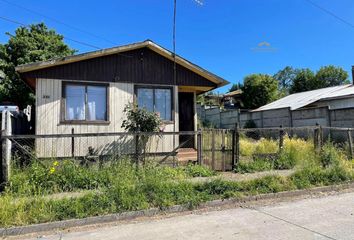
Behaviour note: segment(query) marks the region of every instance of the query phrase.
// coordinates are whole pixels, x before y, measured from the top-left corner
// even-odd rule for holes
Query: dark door
[[[194,131],[194,94],[192,93],[188,93],[180,92],[178,96],[179,102],[179,131]],[[179,138],[179,143],[181,144],[185,142],[187,143],[181,147],[186,148],[194,148],[194,136],[192,135],[180,135]]]

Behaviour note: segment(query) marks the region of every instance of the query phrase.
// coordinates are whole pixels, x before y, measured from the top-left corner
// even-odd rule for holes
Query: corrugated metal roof
[[[262,111],[275,109],[286,108],[290,108],[291,110],[295,110],[303,107],[320,100],[324,99],[341,97],[354,94],[354,86],[350,84],[346,85],[325,88],[309,91],[293,94],[280,99],[252,111]]]

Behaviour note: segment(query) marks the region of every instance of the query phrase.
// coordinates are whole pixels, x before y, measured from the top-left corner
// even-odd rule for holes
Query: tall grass
[[[320,153],[316,154],[311,142],[294,138],[285,138],[283,149],[280,153],[279,158],[272,162],[256,159],[253,166],[249,165],[243,171],[254,171],[276,167],[280,169],[295,168],[296,172],[289,177],[269,176],[250,181],[240,182],[234,182],[223,180],[219,178],[206,182],[190,182],[188,178],[198,176],[210,176],[216,174],[208,168],[197,166],[190,166],[182,168],[172,168],[159,166],[152,164],[137,167],[128,159],[112,163],[101,168],[97,167],[83,167],[69,160],[59,162],[53,161],[45,163],[36,161],[24,169],[15,168],[9,185],[4,193],[0,197],[0,227],[13,226],[100,215],[105,214],[144,209],[155,207],[162,209],[177,204],[185,205],[191,208],[208,200],[266,193],[271,193],[339,183],[354,180],[353,166],[352,162],[348,161],[343,151],[331,143],[326,143]],[[275,150],[276,141],[263,139],[259,143],[253,144],[254,151],[260,151],[264,153]],[[96,189],[77,197],[51,198],[46,194],[68,191],[87,190]]]
[[[284,144],[283,149],[279,152],[279,144],[277,140],[261,138],[261,139],[257,141],[250,139],[244,138],[240,140],[240,150],[241,156],[248,158],[248,160],[241,161],[236,171],[241,173],[263,171],[273,169],[291,169],[295,167],[302,167],[311,166],[319,163],[319,156],[316,155],[312,141],[298,138],[289,138],[287,135],[284,139]],[[262,154],[271,154],[269,153],[278,154],[271,159],[267,158],[261,159],[257,158],[257,155]]]
[[[271,193],[331,184],[354,180],[353,171],[340,164],[334,164],[324,168],[320,166],[299,170],[290,177],[270,176],[243,182],[234,182],[217,179],[208,182],[194,183],[178,178],[171,181],[170,174],[162,170],[148,166],[142,167],[138,170],[132,165],[128,164],[120,166],[120,171],[110,176],[110,184],[99,191],[91,192],[79,197],[52,199],[41,195],[22,197],[15,196],[10,193],[3,194],[0,198],[0,227],[4,227],[37,223],[76,218],[81,218],[106,214],[157,207],[162,209],[177,204],[181,204],[192,208],[208,200],[266,193]]]

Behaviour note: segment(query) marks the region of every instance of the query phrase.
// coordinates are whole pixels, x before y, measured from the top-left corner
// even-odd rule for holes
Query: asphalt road
[[[145,240],[149,239],[153,240],[162,239],[201,239],[205,240],[212,239],[236,239],[240,240],[247,239],[268,239],[275,240],[280,239],[299,240],[313,239],[317,240],[328,239],[354,240],[354,192],[335,195],[278,203],[266,206],[250,206],[242,208],[236,208],[205,212],[202,212],[158,219],[147,219],[131,223],[119,223],[102,227],[79,229],[71,232],[57,233],[51,235],[35,237],[31,239],[56,240],[60,239],[64,240],[133,239]]]

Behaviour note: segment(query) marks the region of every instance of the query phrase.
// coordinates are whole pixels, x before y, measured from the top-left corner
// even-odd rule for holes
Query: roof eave
[[[33,71],[55,66],[67,64],[84,60],[120,53],[141,48],[146,47],[171,60],[175,59],[174,58],[173,53],[170,51],[156,44],[150,40],[145,41],[131,44],[118,47],[115,47],[76,55],[53,59],[53,60],[46,61],[27,64],[17,66],[15,69],[17,72],[22,73]],[[199,75],[204,77],[210,81],[216,84],[217,87],[221,87],[230,83],[222,78],[200,67],[177,55],[176,56],[176,63],[181,65],[185,67]]]

